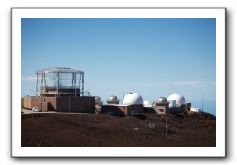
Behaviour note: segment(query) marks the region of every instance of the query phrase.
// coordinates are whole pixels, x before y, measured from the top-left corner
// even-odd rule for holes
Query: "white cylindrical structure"
[[[143,105],[143,100],[142,96],[137,93],[130,93],[126,95],[123,100],[123,104],[128,105]]]
[[[169,108],[175,108],[176,106],[176,100],[169,100]]]

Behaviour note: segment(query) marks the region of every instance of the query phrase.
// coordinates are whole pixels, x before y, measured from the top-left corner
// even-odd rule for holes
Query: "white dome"
[[[123,104],[132,105],[143,105],[143,100],[142,96],[137,93],[130,93],[128,94],[124,97]]]
[[[175,100],[176,102],[176,106],[178,107],[184,104],[186,104],[186,102],[184,96],[183,96],[180,94],[172,94],[166,99],[169,101]]]
[[[143,101],[143,106],[148,108],[151,107],[152,107],[152,103],[150,101],[146,100]]]

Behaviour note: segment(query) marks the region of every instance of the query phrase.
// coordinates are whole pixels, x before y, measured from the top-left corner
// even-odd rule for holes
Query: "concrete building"
[[[154,108],[157,114],[175,113],[185,113],[189,111],[191,106],[191,103],[186,103],[185,97],[180,94],[171,94],[167,99],[164,97],[160,97],[156,102]]]

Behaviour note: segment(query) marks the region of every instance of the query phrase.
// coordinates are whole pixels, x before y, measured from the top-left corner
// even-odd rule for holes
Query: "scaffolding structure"
[[[54,67],[56,68],[50,68],[39,70],[36,71],[36,96],[54,96],[58,97],[63,96],[84,96],[84,71],[77,70],[70,68],[58,67]]]

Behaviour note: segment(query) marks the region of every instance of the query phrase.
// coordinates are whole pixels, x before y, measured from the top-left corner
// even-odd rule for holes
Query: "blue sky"
[[[85,71],[85,88],[90,91],[91,95],[99,95],[104,101],[111,95],[117,95],[121,100],[124,94],[131,92],[137,92],[141,94],[144,100],[155,100],[161,96],[167,97],[173,93],[180,93],[184,95],[187,101],[192,102],[193,107],[201,107],[201,100],[202,94],[204,99],[204,110],[208,111],[215,114],[216,78],[216,20],[211,18],[193,19],[142,19],[138,18],[134,19],[130,18],[104,19],[57,19],[23,18],[22,23],[22,96],[27,95],[35,95],[35,70],[58,66],[65,67],[69,67]]]

